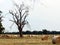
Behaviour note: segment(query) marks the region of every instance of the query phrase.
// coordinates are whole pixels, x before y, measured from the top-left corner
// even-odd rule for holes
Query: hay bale
[[[52,39],[52,43],[55,44],[59,44],[60,42],[60,36],[54,36]]]
[[[0,35],[0,39],[2,36],[4,35]]]
[[[16,35],[4,34],[5,35],[0,35],[0,38],[18,38],[19,36],[20,35]]]
[[[2,35],[0,35],[0,38],[9,38],[9,36],[4,34]]]
[[[41,40],[48,40],[49,36],[50,35],[43,35],[41,38]]]
[[[18,35],[13,35],[13,37],[21,37]]]
[[[18,35],[7,35],[11,38],[15,38],[19,36]]]
[[[34,37],[32,35],[28,35],[28,37]]]

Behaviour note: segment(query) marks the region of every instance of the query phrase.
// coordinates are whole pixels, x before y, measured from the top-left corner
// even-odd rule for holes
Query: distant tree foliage
[[[47,29],[43,29],[43,34],[47,34]]]
[[[32,31],[26,30],[28,31],[22,31],[23,34],[30,34],[39,35],[44,34],[42,35],[47,34],[60,34],[60,31],[47,31],[47,33],[45,33],[42,31]],[[19,32],[5,32],[5,34],[19,34]]]
[[[2,24],[2,20],[3,16],[1,16],[2,11],[0,11],[0,33],[3,33],[4,29],[5,29]]]

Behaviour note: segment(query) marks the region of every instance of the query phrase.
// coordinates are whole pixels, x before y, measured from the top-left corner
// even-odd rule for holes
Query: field
[[[53,35],[50,35],[50,38],[47,40],[41,40],[42,35],[40,35],[32,37],[27,36],[23,35],[25,36],[22,38],[0,38],[0,45],[60,45],[60,44],[52,44],[51,36]]]

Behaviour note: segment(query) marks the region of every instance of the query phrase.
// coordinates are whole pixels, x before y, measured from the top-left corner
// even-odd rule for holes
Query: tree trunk
[[[23,37],[22,30],[22,28],[18,27],[20,37]]]

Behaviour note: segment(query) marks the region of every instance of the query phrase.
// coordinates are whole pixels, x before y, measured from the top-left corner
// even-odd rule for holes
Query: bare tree
[[[26,19],[28,15],[29,11],[29,7],[24,5],[24,4],[17,5],[15,2],[14,4],[16,7],[14,11],[12,10],[9,11],[9,13],[13,16],[13,20],[9,20],[13,22],[17,25],[19,31],[20,37],[23,37],[22,32],[23,29],[26,24],[28,24],[28,21]]]

